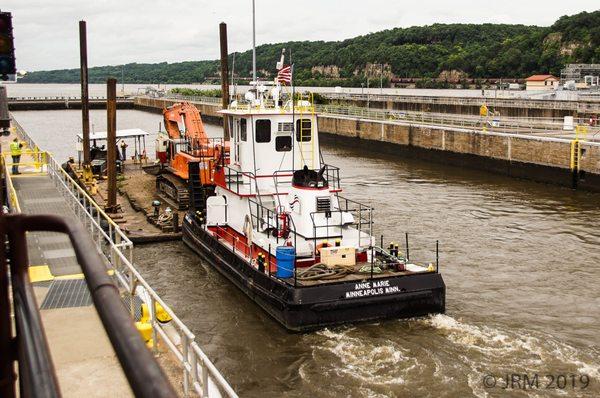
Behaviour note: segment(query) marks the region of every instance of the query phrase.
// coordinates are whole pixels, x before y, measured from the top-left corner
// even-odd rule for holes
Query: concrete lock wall
[[[390,152],[401,150],[412,153],[421,158],[506,174],[517,177],[569,186],[573,185],[573,174],[571,168],[571,140],[486,132],[455,128],[437,128],[387,122],[360,120],[339,117],[319,116],[319,132],[335,136],[352,137],[356,145],[368,144],[372,149]],[[580,172],[577,181],[578,187],[600,192],[600,144],[581,142],[582,154],[580,161]],[[381,145],[387,143],[392,145]]]
[[[541,182],[553,183],[565,186],[573,186],[574,176],[571,167],[571,140],[479,131],[458,128],[421,126],[398,122],[365,120],[341,116],[318,116],[319,130],[324,139],[335,139],[336,143],[353,146],[367,147],[371,150],[395,154],[401,153],[446,164],[478,169]],[[582,156],[580,160],[580,172],[576,174],[576,186],[582,189],[600,191],[600,143],[581,142]],[[178,101],[169,99],[135,98],[135,108],[159,112]],[[219,104],[196,104],[202,115],[203,120],[210,123],[222,123]]]

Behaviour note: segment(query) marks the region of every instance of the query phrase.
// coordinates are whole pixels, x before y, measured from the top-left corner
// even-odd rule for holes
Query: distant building
[[[561,84],[566,87],[570,87],[578,89],[586,89],[600,86],[600,64],[568,64],[561,72]]]
[[[526,90],[531,91],[535,90],[539,91],[544,90],[553,90],[558,87],[559,79],[552,75],[533,75],[525,80],[526,84]]]

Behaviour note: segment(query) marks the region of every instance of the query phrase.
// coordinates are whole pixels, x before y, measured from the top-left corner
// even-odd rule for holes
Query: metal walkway
[[[92,302],[91,296],[67,235],[47,232],[34,232],[27,235],[27,242],[29,258],[29,272],[40,311],[59,383],[64,397],[99,397],[110,396],[129,397],[133,394]],[[20,167],[22,174],[12,176],[12,185],[16,194],[21,212],[29,214],[51,214],[67,218],[69,222],[80,222],[48,174],[37,171],[29,164],[32,160],[29,155],[23,154],[21,162],[26,165]],[[6,148],[12,137],[2,137],[1,142],[2,147]],[[93,379],[88,376],[94,374]]]
[[[13,120],[16,129],[10,137],[0,137],[1,148],[7,148],[16,133],[28,146],[21,159],[19,170],[21,174],[6,179],[6,189],[10,211],[16,213],[57,215],[67,219],[69,223],[78,223],[88,232],[82,239],[89,239],[102,258],[109,274],[121,292],[123,301],[130,311],[132,321],[140,320],[140,304],[144,303],[148,308],[145,322],[152,334],[147,343],[164,367],[172,368],[167,372],[182,375],[178,384],[184,396],[195,393],[203,397],[238,397],[234,391],[195,341],[195,336],[148,284],[133,265],[133,244],[120,228],[62,168],[51,156],[41,152],[24,130]],[[63,395],[77,397],[132,396],[132,392],[92,302],[83,274],[67,236],[46,232],[34,232],[26,235],[29,254],[29,273],[41,311],[44,327]],[[156,315],[159,310],[164,312],[171,321],[166,323],[159,322]],[[10,176],[10,156],[5,156],[5,175]]]

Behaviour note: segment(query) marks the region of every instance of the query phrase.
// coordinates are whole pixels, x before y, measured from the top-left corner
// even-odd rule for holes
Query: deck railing
[[[203,397],[221,396],[236,397],[238,396],[197,344],[194,335],[144,279],[138,271],[133,262],[133,243],[120,228],[71,176],[67,173],[51,154],[48,158],[47,171],[52,180],[94,241],[96,249],[108,267],[114,268],[120,288],[128,292],[131,316],[134,315],[134,296],[138,296],[148,304],[153,341],[157,342],[159,336],[182,366],[183,389],[186,396],[192,391]],[[157,320],[155,310],[158,303],[169,315],[180,339],[180,343],[173,339],[162,324]],[[13,119],[19,135],[32,148],[37,148],[36,144],[17,122]]]

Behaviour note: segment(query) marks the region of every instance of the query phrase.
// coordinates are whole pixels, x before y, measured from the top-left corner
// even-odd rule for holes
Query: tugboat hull
[[[186,216],[183,223],[183,241],[213,266],[286,328],[292,331],[302,332],[345,323],[361,322],[382,319],[416,317],[445,311],[445,285],[440,273],[429,273],[379,278],[371,280],[368,276],[363,280],[326,283],[310,286],[294,286],[293,279],[288,283],[271,277],[249,265],[245,259],[232,251],[206,230],[190,216]]]

